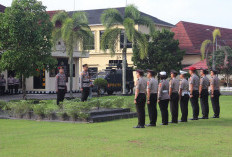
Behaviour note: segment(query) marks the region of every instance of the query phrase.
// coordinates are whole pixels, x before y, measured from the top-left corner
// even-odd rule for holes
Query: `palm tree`
[[[201,46],[202,61],[203,60],[206,58],[208,61],[208,52],[206,52],[206,49],[209,44],[213,43],[213,56],[212,68],[215,69],[215,51],[214,47],[216,48],[216,52],[218,48],[217,39],[218,36],[221,37],[221,33],[219,29],[214,29],[213,33],[212,31],[213,42],[211,40],[207,40],[203,41],[202,45]]]
[[[58,13],[53,16],[52,21],[54,28],[52,35],[53,37],[54,48],[56,45],[57,41],[62,40],[64,43],[66,52],[70,62],[70,90],[71,97],[72,97],[73,77],[73,52],[75,47],[78,47],[78,43],[80,47],[80,51],[84,52],[84,48],[88,49],[87,44],[89,44],[89,41],[93,39],[93,35],[88,24],[88,20],[87,16],[85,12],[78,12],[74,13],[70,18],[69,16],[66,12],[62,11]]]
[[[122,69],[123,77],[122,75],[123,87],[123,94],[126,94],[126,71],[127,61],[126,57],[127,53],[127,40],[133,43],[131,44],[133,45],[137,44],[136,45],[139,49],[141,58],[144,58],[146,56],[148,49],[148,40],[144,34],[135,29],[136,24],[137,25],[141,25],[146,26],[150,29],[150,32],[153,32],[155,28],[154,22],[149,18],[144,16],[141,16],[139,11],[134,5],[130,5],[125,8],[125,12],[122,16],[117,9],[109,9],[105,11],[104,12],[101,16],[101,20],[102,24],[106,27],[106,30],[102,36],[101,41],[101,49],[105,52],[106,52],[108,48],[112,56],[113,55],[114,55],[118,45],[119,41],[119,37],[122,31],[124,35],[123,44],[122,56],[123,60]],[[124,26],[124,29],[119,28],[119,26]]]

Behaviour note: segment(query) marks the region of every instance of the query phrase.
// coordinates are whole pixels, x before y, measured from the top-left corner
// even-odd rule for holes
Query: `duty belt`
[[[90,81],[82,81],[82,83],[90,83]]]

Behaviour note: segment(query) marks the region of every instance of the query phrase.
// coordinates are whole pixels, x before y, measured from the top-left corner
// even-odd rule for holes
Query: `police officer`
[[[58,106],[60,102],[63,102],[65,96],[66,90],[67,92],[67,87],[66,85],[67,79],[64,72],[64,68],[63,67],[59,67],[59,73],[56,75],[56,79],[55,83],[57,95],[57,104]]]
[[[219,118],[220,110],[219,98],[221,94],[220,93],[219,85],[220,81],[218,77],[216,76],[217,72],[216,70],[211,70],[210,88],[211,90],[211,100],[214,113],[213,119],[214,118]]]
[[[82,94],[81,99],[82,102],[87,101],[89,95],[91,83],[90,85],[90,76],[88,70],[88,66],[89,65],[85,64],[83,66],[83,72],[81,73],[80,82],[80,86]]]
[[[6,81],[3,74],[0,76],[1,77],[0,82],[0,94],[3,95],[5,94],[5,91]]]
[[[190,67],[189,72],[191,76],[189,80],[189,85],[190,95],[190,99],[193,111],[193,118],[189,120],[198,120],[199,112],[199,104],[198,100],[199,96],[199,78],[196,74],[195,71],[196,73],[196,68],[192,67]]]
[[[189,93],[189,86],[188,82],[185,77],[185,75],[188,73],[184,71],[180,71],[180,85],[179,90],[180,102],[180,106],[182,114],[182,116],[180,122],[187,122],[188,114],[188,109]]]
[[[8,79],[8,88],[10,96],[12,93],[13,95],[14,83],[14,76],[13,78],[11,74]]]
[[[207,70],[201,69],[200,72],[201,77],[200,79],[199,94],[201,104],[202,114],[203,115],[201,119],[208,119],[209,110],[208,97],[209,94],[208,91],[209,84],[210,86],[209,80],[206,76]]]
[[[20,82],[18,78],[14,78],[14,84],[15,94],[18,94],[18,91]]]
[[[172,118],[171,124],[172,123],[178,123],[178,110],[179,94],[178,95],[179,87],[179,80],[175,77],[177,76],[177,72],[174,70],[172,70],[171,73],[171,79],[169,83],[169,89],[170,103],[170,107]]]
[[[146,125],[149,126],[156,126],[157,118],[157,99],[158,85],[158,81],[154,78],[155,72],[152,70],[147,70],[147,77],[149,80],[147,82],[147,103],[149,116],[150,120],[150,124]]]
[[[136,105],[136,107],[138,115],[138,125],[133,128],[144,128],[145,122],[145,111],[146,95],[146,91],[147,83],[144,77],[142,76],[144,76],[144,72],[141,70],[137,70],[136,73],[137,78],[138,78],[136,82],[135,93],[135,97],[134,102]]]
[[[159,106],[161,111],[162,119],[162,124],[160,125],[168,125],[168,104],[170,99],[169,92],[169,84],[167,80],[166,81],[167,77],[167,76],[166,72],[162,71],[161,73],[160,71],[160,78],[161,80],[159,84],[158,94],[158,98]]]

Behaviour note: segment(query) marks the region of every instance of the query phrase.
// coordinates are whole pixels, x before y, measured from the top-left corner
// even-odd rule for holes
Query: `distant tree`
[[[145,26],[149,28],[151,32],[154,30],[154,22],[149,18],[141,15],[138,9],[133,5],[130,5],[125,8],[125,12],[122,16],[117,9],[109,9],[105,11],[104,12],[101,16],[101,20],[106,29],[101,39],[101,49],[106,52],[108,48],[109,49],[111,54],[114,55],[116,50],[117,50],[117,45],[119,41],[119,37],[123,31],[124,37],[123,41],[121,41],[123,45],[122,55],[123,61],[122,68],[122,74],[123,94],[126,94],[126,75],[127,57],[126,59],[127,53],[127,43],[128,39],[132,44],[137,46],[140,58],[144,58],[147,54],[148,42],[144,34],[135,29],[135,25]],[[124,26],[124,28],[122,29],[117,26]]]
[[[88,24],[88,20],[87,16],[85,12],[80,12],[74,13],[71,18],[67,13],[67,12],[62,11],[56,14],[55,14],[53,18],[52,17],[52,22],[54,26],[53,32],[52,37],[53,35],[53,40],[54,48],[57,44],[57,41],[62,40],[64,43],[66,52],[68,57],[69,57],[70,63],[70,92],[72,98],[73,77],[73,56],[74,48],[79,46],[81,51],[87,50],[93,45],[88,45],[92,42],[89,41],[93,41],[93,35]]]
[[[41,1],[33,0],[13,0],[11,7],[7,8],[5,11],[5,13],[0,15],[1,20],[0,25],[0,41],[1,47],[4,51],[4,52],[0,61],[0,65],[1,69],[6,70],[14,70],[17,76],[22,76],[22,80],[23,98],[26,99],[26,78],[38,75],[38,71],[44,69],[48,70],[53,69],[56,64],[56,60],[51,56],[51,42],[52,24],[50,20],[49,16],[46,12],[46,7],[42,5]]]
[[[152,36],[149,36],[150,40],[148,48],[148,52],[147,56],[143,59],[140,58],[139,51],[137,47],[135,46],[133,50],[134,55],[132,59],[134,63],[137,68],[145,70],[147,69],[151,69],[155,71],[155,73],[157,73],[161,71],[165,71],[169,73],[172,69],[177,70],[177,71],[181,69],[182,69],[181,62],[183,59],[184,51],[180,50],[179,45],[179,41],[174,39],[174,33],[164,29],[165,30],[154,32]]]
[[[230,83],[230,77],[232,74],[232,49],[230,47],[226,46],[222,47],[218,47],[220,48],[216,51],[215,50],[215,54],[218,54],[216,55],[215,56],[215,68],[220,74],[224,76],[224,79],[227,86],[229,87]],[[209,63],[210,65],[213,61],[212,54],[209,56],[210,60],[209,58]]]

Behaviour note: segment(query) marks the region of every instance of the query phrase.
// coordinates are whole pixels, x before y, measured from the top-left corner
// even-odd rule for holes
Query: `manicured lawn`
[[[232,96],[223,96],[221,99],[221,119],[216,119],[202,120],[174,125],[164,126],[159,126],[155,128],[137,129],[132,128],[137,122],[136,118],[103,123],[87,124],[62,123],[52,122],[33,121],[23,120],[0,120],[0,157],[69,157],[73,156],[82,157],[133,157],[137,156],[152,157],[159,156],[170,157],[174,156],[207,157],[213,156],[215,157],[222,156],[220,157],[232,156]],[[210,115],[213,116],[211,104],[210,102]],[[161,123],[160,113],[159,111],[158,124]],[[190,105],[189,104],[190,116],[192,112]],[[132,96],[127,98],[133,101]],[[148,116],[146,120],[148,123]]]

